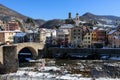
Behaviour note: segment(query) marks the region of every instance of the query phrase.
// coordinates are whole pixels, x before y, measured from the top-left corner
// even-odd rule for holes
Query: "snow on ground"
[[[42,80],[44,77],[44,80],[55,80],[59,79],[66,80],[93,80],[95,79],[89,78],[85,78],[81,76],[83,75],[79,74],[67,74],[61,75],[52,73],[54,74],[52,74],[48,71],[51,70],[59,70],[61,69],[54,66],[50,67],[45,67],[43,71],[30,71],[28,70],[33,68],[30,68],[26,67],[28,68],[23,68],[19,69],[16,73],[5,74],[4,76],[11,76],[14,78],[11,80],[27,80],[25,79],[30,80]],[[116,78],[112,79],[113,78],[96,78],[95,80],[120,80],[120,79]],[[7,80],[9,80],[8,78]]]

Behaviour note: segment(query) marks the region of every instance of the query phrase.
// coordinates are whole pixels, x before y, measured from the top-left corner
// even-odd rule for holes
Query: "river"
[[[0,80],[90,80],[94,78],[94,79],[99,80],[104,78],[104,80],[118,80],[116,79],[120,80],[120,63],[119,61],[103,60],[78,60],[62,59],[40,59],[40,61],[34,61],[27,63],[22,63],[17,72],[15,73],[13,73],[1,75],[1,79]]]

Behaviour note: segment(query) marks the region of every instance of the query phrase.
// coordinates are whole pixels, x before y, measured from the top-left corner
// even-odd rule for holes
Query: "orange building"
[[[92,36],[92,45],[95,46],[93,45],[98,44],[105,45],[106,39],[107,39],[106,36],[106,31],[104,29],[98,28],[94,30],[93,29]]]

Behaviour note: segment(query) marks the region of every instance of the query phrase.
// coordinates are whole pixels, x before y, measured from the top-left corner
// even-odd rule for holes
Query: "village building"
[[[15,34],[21,32],[19,31],[0,31],[0,44],[12,44],[14,41],[14,36]]]
[[[111,30],[108,34],[108,47],[111,48],[120,48],[120,31],[118,30]]]
[[[107,39],[106,32],[103,28],[96,28],[96,29],[92,31],[92,40],[91,44],[92,42],[92,47],[97,47],[95,48],[103,47],[105,44]]]
[[[90,31],[88,34],[87,32],[83,39],[83,47],[86,48],[91,48],[92,38],[92,33]]]
[[[5,29],[6,23],[5,25],[4,21],[0,20],[0,31],[4,31]]]
[[[14,36],[14,43],[20,43],[27,42],[27,40],[26,33],[20,32],[22,33],[16,33]]]
[[[62,24],[56,32],[57,39],[57,43],[60,45],[66,46],[70,45],[72,40],[71,39],[72,35],[71,37],[71,29],[75,26],[71,24],[64,24],[63,26]]]
[[[5,28],[5,31],[12,31],[17,30],[21,30],[19,24],[19,22],[15,20],[12,20],[8,21],[8,22]]]

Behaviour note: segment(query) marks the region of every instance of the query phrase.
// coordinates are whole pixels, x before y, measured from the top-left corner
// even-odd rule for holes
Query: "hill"
[[[29,17],[19,13],[18,12],[11,9],[1,4],[0,5],[0,19],[3,20],[7,21],[13,18],[16,18],[24,21],[28,19],[26,18],[30,18],[31,17]],[[31,18],[33,20],[35,24],[39,25],[38,26],[42,25],[45,21],[41,19],[35,19]]]
[[[52,19],[54,20],[49,20],[44,23],[44,24],[39,27],[44,28],[50,28],[48,29],[53,28],[56,26],[59,26],[65,23],[65,20],[59,19]]]
[[[94,20],[99,22],[103,24],[115,24],[116,20],[120,21],[120,17],[108,15],[97,15],[87,12],[89,13],[86,13],[81,16],[80,17],[81,20],[86,20],[87,21]]]
[[[90,21],[93,20],[99,22],[103,24],[115,24],[117,19],[119,21],[120,21],[120,17],[108,15],[96,15],[88,12],[86,13],[81,16],[80,15],[80,20],[86,21]],[[29,17],[19,13],[18,12],[11,9],[1,4],[0,5],[0,19],[2,20],[6,20],[6,21],[11,19],[12,18],[17,18],[23,20],[25,23],[25,19],[26,20],[29,18],[31,17]],[[53,28],[55,26],[59,26],[64,23],[65,23],[65,19],[55,19],[46,21],[42,19],[35,19],[31,18],[35,24],[43,28]]]
[[[0,5],[0,18],[2,19],[4,17],[14,17],[22,19],[26,19],[28,17],[26,16],[25,16],[7,7],[1,4]]]

